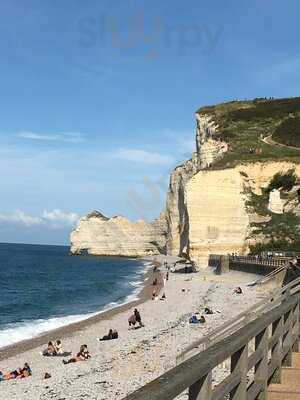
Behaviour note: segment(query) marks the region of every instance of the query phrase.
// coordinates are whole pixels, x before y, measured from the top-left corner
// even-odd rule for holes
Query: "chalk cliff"
[[[214,170],[206,170],[200,171],[189,180],[186,187],[186,198],[187,212],[189,219],[189,242],[188,249],[189,257],[199,266],[207,266],[208,254],[225,254],[235,252],[242,254],[248,253],[250,245],[255,245],[259,243],[270,241],[271,237],[280,236],[280,227],[271,221],[274,214],[284,214],[284,204],[291,204],[291,199],[295,200],[295,195],[286,193],[286,199],[282,198],[281,192],[274,190],[268,193],[267,189],[273,177],[279,171],[284,174],[293,169],[300,178],[300,165],[287,162],[273,162],[239,164],[233,168]],[[285,224],[284,229],[285,234],[288,235],[288,225],[286,221],[282,220]],[[297,206],[289,210],[297,212]],[[277,219],[278,225],[281,220]]]
[[[83,250],[92,255],[115,256],[140,257],[158,254],[165,251],[166,235],[165,214],[161,214],[159,218],[152,223],[148,223],[144,221],[132,222],[122,216],[118,216],[111,218],[107,218],[99,212],[95,211],[80,219],[76,228],[71,234],[71,252],[74,254],[80,254]]]
[[[181,166],[177,167],[171,174],[169,188],[167,196],[166,213],[168,228],[167,250],[169,254],[176,255],[181,255],[187,252],[189,233],[189,218],[186,205],[186,185],[190,178],[194,176],[198,171],[209,166],[222,157],[224,153],[228,150],[228,144],[220,140],[214,140],[214,134],[216,134],[217,127],[208,115],[196,115],[196,151],[193,155],[191,160],[189,160]]]
[[[196,111],[196,127],[195,150],[190,159],[178,167],[171,173],[165,212],[152,224],[141,221],[134,223],[123,217],[107,218],[96,211],[81,219],[71,236],[71,250],[75,255],[84,250],[91,254],[99,255],[144,256],[166,251],[172,255],[183,255],[188,257],[200,267],[206,267],[209,253],[247,253],[251,249],[266,246],[288,249],[300,243],[300,149],[295,148],[296,138],[290,127],[300,126],[300,98],[290,98],[277,100],[257,99],[250,101],[235,101],[214,106],[204,107]],[[293,148],[286,145],[293,139]],[[270,140],[274,133],[277,142]],[[288,187],[280,187],[285,180]],[[296,175],[291,177],[291,170]]]

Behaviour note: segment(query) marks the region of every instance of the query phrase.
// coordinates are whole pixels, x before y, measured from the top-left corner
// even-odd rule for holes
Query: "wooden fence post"
[[[297,338],[293,346],[292,351],[295,352],[299,352],[299,338],[300,328],[300,324],[299,317],[300,319],[299,312],[299,304],[298,302],[294,310],[294,315],[295,321],[294,328],[293,330],[296,337]]]
[[[262,358],[256,366],[254,376],[254,382],[260,384],[262,388],[261,391],[257,397],[257,400],[267,400],[268,370],[268,327],[261,331],[255,338],[255,350],[262,350]]]
[[[248,343],[238,351],[231,356],[231,373],[236,373],[240,374],[241,378],[240,382],[236,388],[230,393],[230,400],[247,400],[247,383],[248,361]]]
[[[209,373],[189,387],[189,391],[188,398],[190,400],[209,400],[211,399],[212,391],[212,372],[209,372]]]
[[[283,349],[289,348],[288,352],[284,358],[282,364],[283,366],[290,367],[292,364],[292,336],[293,316],[293,310],[289,310],[284,316],[284,331],[287,327],[287,331],[283,334]]]
[[[282,317],[276,321],[272,324],[272,333],[273,337],[278,335],[278,339],[274,346],[271,348],[272,356],[271,361],[276,363],[277,367],[273,374],[271,378],[271,382],[274,383],[281,383],[282,361],[282,354],[283,326],[284,324],[283,317]]]
[[[221,269],[221,274],[229,272],[229,257],[227,255],[223,255],[220,257]]]

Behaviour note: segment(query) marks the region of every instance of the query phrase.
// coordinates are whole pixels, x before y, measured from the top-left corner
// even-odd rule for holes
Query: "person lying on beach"
[[[238,287],[234,289],[234,293],[237,294],[242,294],[243,292],[241,288],[242,287]]]
[[[111,340],[118,339],[118,332],[116,330],[110,329],[107,335],[104,335],[101,339],[100,337],[99,341]]]
[[[213,312],[210,308],[206,307],[204,310],[205,314],[213,314]]]
[[[75,363],[78,362],[83,361],[87,361],[91,356],[89,352],[86,344],[80,346],[80,350],[79,353],[77,353],[76,357],[72,357],[71,359],[67,360],[62,360],[63,364]]]
[[[193,315],[191,318],[190,316],[189,323],[194,324],[201,323],[205,323],[206,321],[204,316],[202,316],[198,319],[196,315]]]
[[[0,380],[1,381],[16,379],[22,379],[28,377],[32,375],[32,372],[30,367],[28,363],[25,363],[23,367],[24,368],[18,368],[18,369],[5,374],[4,375],[1,371]]]
[[[3,375],[3,380],[7,380],[18,379],[16,378],[20,379],[19,377],[23,376],[22,375],[22,370],[23,369],[19,368],[15,370],[10,372]]]

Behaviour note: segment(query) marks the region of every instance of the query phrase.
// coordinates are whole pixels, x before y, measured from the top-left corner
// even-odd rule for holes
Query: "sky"
[[[300,82],[300,64],[299,27],[300,2],[295,0],[228,0],[224,1],[180,0],[113,0],[50,0],[1,0],[0,5],[0,170],[1,182],[0,217],[0,242],[11,242],[53,244],[68,244],[70,233],[80,217],[93,210],[98,210],[108,216],[120,214],[134,220],[155,218],[164,207],[169,175],[173,168],[187,160],[195,149],[195,111],[201,106],[236,99],[271,96],[278,97],[299,96]]]

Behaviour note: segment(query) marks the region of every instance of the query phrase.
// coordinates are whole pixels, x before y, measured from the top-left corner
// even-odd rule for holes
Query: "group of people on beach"
[[[61,340],[57,339],[59,340],[53,341],[49,341],[45,350],[41,352],[41,355],[48,357],[55,357],[59,356],[63,357],[73,354],[70,352],[64,352],[63,349]],[[0,372],[0,381],[15,379],[20,379],[28,377],[32,375],[32,371],[28,363],[25,363],[23,367],[7,373]],[[91,358],[91,355],[86,344],[82,344],[80,347],[79,352],[74,356],[68,359],[63,359],[62,361],[64,365],[77,362],[86,361]],[[140,312],[137,308],[134,308],[133,312],[128,319],[129,329],[136,329],[144,327],[144,326]],[[113,329],[109,329],[108,334],[97,340],[104,341],[118,339],[119,336],[117,331]],[[169,268],[167,268],[167,272],[163,279],[163,284],[165,285],[169,278]],[[51,376],[47,371],[43,377],[48,380]],[[153,285],[155,286],[159,283],[156,277],[153,282]],[[161,300],[165,300],[167,298],[164,292],[161,297]],[[153,271],[154,273],[159,271],[155,264]],[[152,299],[156,299],[154,298],[157,297],[155,290],[152,295]]]
[[[206,323],[206,319],[204,315],[202,315],[201,315],[199,319],[196,314],[193,314],[189,319],[189,323],[192,324],[196,324],[200,323],[201,324]],[[204,312],[204,314],[205,314],[209,315],[215,313],[209,307],[205,307]]]
[[[19,368],[13,371],[6,373],[0,372],[0,381],[5,381],[13,379],[20,379],[28,377],[32,375],[32,371],[28,363],[25,363],[23,368]],[[46,357],[51,357],[64,356],[71,355],[71,352],[63,352],[61,339],[54,341],[49,341],[45,350],[40,354]],[[86,344],[82,344],[80,347],[79,352],[74,356],[68,359],[63,359],[62,361],[64,365],[77,362],[86,361],[91,358],[91,355]],[[135,308],[132,315],[128,318],[129,329],[136,329],[140,327],[144,327],[141,316],[139,310]],[[118,339],[119,336],[117,331],[114,329],[110,329],[107,335],[105,335],[101,338],[99,338],[99,341],[104,341]],[[48,380],[51,376],[47,371],[43,377]],[[136,323],[138,325],[136,328]]]
[[[57,340],[56,342],[49,341],[47,347],[43,352],[42,354],[45,356],[52,356],[63,355],[62,346],[61,340]]]

